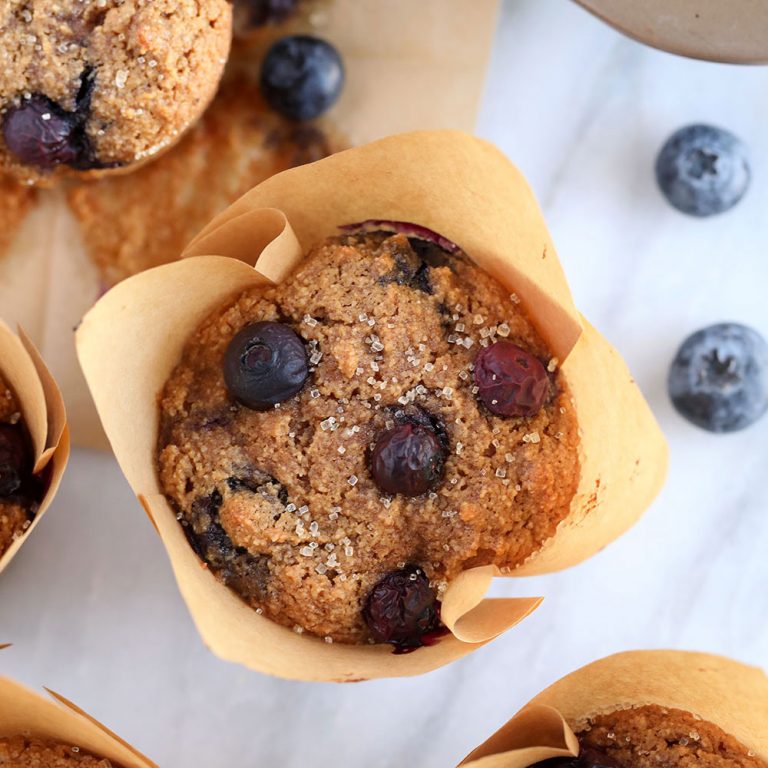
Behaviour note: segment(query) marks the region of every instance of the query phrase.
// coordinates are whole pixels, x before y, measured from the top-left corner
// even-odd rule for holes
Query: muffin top
[[[80,750],[77,746],[18,735],[9,737],[0,737],[0,765],[9,768],[69,768],[74,765],[83,768],[118,768],[117,764],[105,758],[99,758]]]
[[[6,552],[14,541],[26,530],[35,516],[42,493],[40,480],[32,476],[32,450],[16,398],[4,379],[0,375],[0,557]]]
[[[765,763],[732,737],[718,727],[682,710],[665,708],[655,705],[649,705],[630,709],[624,709],[595,717],[577,734],[587,762],[597,754],[601,756],[600,764],[612,768],[765,768]],[[599,761],[593,758],[590,765]]]
[[[378,232],[334,237],[314,247],[288,280],[276,287],[249,289],[209,317],[190,339],[161,396],[158,459],[159,480],[197,553],[220,579],[257,610],[283,625],[339,642],[385,641],[406,650],[439,629],[439,595],[462,570],[489,563],[509,570],[540,548],[567,515],[578,480],[578,429],[572,403],[548,350],[516,299],[461,252],[402,234]],[[391,600],[405,607],[397,628],[387,616]],[[260,366],[265,376],[255,381],[250,375]]]
[[[27,182],[39,182],[63,172],[82,172],[128,166],[153,155],[174,142],[183,130],[200,114],[214,93],[229,50],[231,31],[231,5],[225,0],[100,0],[94,3],[77,0],[9,0],[0,11],[0,100],[4,117],[0,154],[5,167]]]

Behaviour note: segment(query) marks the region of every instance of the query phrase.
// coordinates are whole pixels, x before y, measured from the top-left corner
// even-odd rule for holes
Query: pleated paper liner
[[[579,484],[568,516],[552,539],[513,575],[545,572],[574,564],[597,552],[634,522],[659,490],[666,470],[666,445],[656,422],[618,354],[577,312],[538,206],[519,171],[491,145],[456,131],[425,131],[388,138],[276,176],[251,191],[212,222],[188,248],[185,259],[131,277],[106,294],[85,317],[76,335],[80,360],[105,429],[123,471],[164,541],[182,592],[205,642],[219,656],[274,675],[311,680],[353,680],[424,673],[465,655],[525,618],[538,604],[538,599],[483,599],[495,570],[490,566],[468,570],[448,586],[441,613],[452,634],[435,645],[408,655],[393,655],[387,646],[329,644],[278,626],[249,608],[200,564],[162,493],[154,468],[158,421],[157,396],[180,357],[184,342],[206,316],[246,288],[284,281],[312,244],[339,232],[339,226],[370,220],[411,222],[442,234],[517,295],[562,365],[561,374],[572,394],[581,435]]]
[[[4,323],[0,320],[0,372],[15,395],[33,446],[35,475],[46,471],[48,480],[46,490],[34,519],[26,530],[17,538],[0,558],[0,573],[4,570],[32,532],[48,508],[58,490],[69,455],[69,435],[64,405],[57,385],[35,347],[23,331],[17,335]]]
[[[593,663],[563,678],[537,696],[503,727],[469,755],[460,765],[469,768],[526,768],[534,763],[548,758],[578,754],[579,745],[572,729],[579,730],[593,716],[627,708],[651,705],[688,712],[718,727],[763,760],[768,760],[768,678],[763,671],[723,657],[700,653],[677,651],[635,651],[617,654]]]
[[[118,768],[157,768],[157,766],[115,734],[74,704],[53,691],[47,691],[51,698],[47,699],[8,678],[0,677],[0,737],[26,736],[32,738],[69,745],[100,758],[107,758]]]
[[[499,0],[322,0],[316,25],[309,32],[333,41],[344,57],[347,79],[342,97],[328,118],[351,144],[363,143],[393,133],[420,128],[474,128],[495,26]],[[0,307],[7,322],[23,324],[47,360],[65,396],[75,445],[108,448],[97,414],[88,396],[71,343],[71,330],[103,291],[103,278],[91,260],[62,190],[43,190],[21,226],[9,251],[0,257]],[[195,184],[206,183],[199,177],[192,178],[188,195],[196,194]],[[131,190],[126,190],[126,217],[131,215]],[[216,163],[216,153],[211,150],[209,163]],[[111,217],[105,217],[103,227],[111,227]],[[165,163],[174,150],[155,162]],[[129,174],[118,181],[122,185],[132,178]],[[170,261],[179,253],[167,254]]]

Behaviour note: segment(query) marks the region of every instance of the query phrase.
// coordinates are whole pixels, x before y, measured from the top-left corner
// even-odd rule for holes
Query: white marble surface
[[[269,679],[217,660],[203,648],[178,594],[163,550],[110,458],[77,452],[56,505],[0,582],[0,639],[16,643],[0,660],[0,670],[36,687],[46,684],[77,701],[166,768],[186,766],[352,766],[449,768],[542,687],[580,664],[618,650],[642,647],[693,648],[724,653],[768,667],[768,450],[768,419],[744,433],[719,438],[694,430],[674,414],[665,394],[665,374],[677,342],[698,326],[726,318],[746,322],[768,334],[768,216],[768,68],[741,69],[678,59],[626,40],[565,0],[512,0],[505,4],[478,131],[501,145],[525,171],[542,202],[579,306],[624,353],[669,437],[672,448],[671,476],[662,496],[637,527],[609,549],[575,570],[548,577],[496,583],[497,594],[546,595],[544,606],[522,626],[467,659],[422,678],[342,686],[302,684]],[[656,148],[673,129],[697,119],[723,124],[741,135],[754,150],[754,184],[743,203],[729,214],[707,221],[690,220],[667,207],[654,186],[652,164]]]

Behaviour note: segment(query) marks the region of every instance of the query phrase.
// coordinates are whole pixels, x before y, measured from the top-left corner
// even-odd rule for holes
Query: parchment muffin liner
[[[68,460],[70,445],[66,414],[62,398],[57,385],[35,347],[20,328],[17,336],[4,322],[0,321],[0,372],[15,395],[24,423],[32,444],[34,459],[33,472],[37,474],[45,472],[47,477],[46,490],[33,521],[0,558],[0,573],[5,569],[35,528],[52,501],[58,489]]]
[[[46,689],[52,699],[47,699],[6,677],[0,677],[0,738],[21,735],[70,745],[101,758],[107,758],[121,768],[157,768],[157,766],[119,737],[70,701],[56,693]]]
[[[107,293],[85,317],[77,333],[78,355],[104,427],[124,473],[163,540],[181,590],[203,639],[218,656],[263,672],[295,679],[345,681],[421,674],[462,657],[522,620],[539,605],[540,598],[483,599],[497,568],[486,566],[465,571],[449,585],[442,602],[442,619],[452,633],[436,644],[407,655],[393,655],[389,646],[329,644],[275,624],[250,608],[199,563],[159,485],[155,469],[159,394],[191,333],[210,313],[243,290],[284,280],[312,245],[348,225],[373,220],[407,222],[431,229],[454,243],[517,296],[562,366],[561,373],[571,390],[581,431],[581,478],[569,514],[552,539],[511,575],[542,573],[572,565],[592,555],[634,523],[659,490],[666,472],[666,445],[657,424],[620,357],[577,312],[537,203],[519,171],[491,145],[455,131],[421,131],[381,140],[275,176],[252,190],[210,223],[185,251],[186,259],[133,276]]]
[[[761,669],[744,665],[727,658],[702,653],[663,650],[625,652],[599,660],[564,677],[537,696],[489,739],[470,753],[459,765],[466,768],[526,768],[536,762],[558,756],[578,756],[579,746],[574,732],[596,715],[642,706],[652,705],[685,711],[717,726],[763,760],[768,760],[768,677]]]

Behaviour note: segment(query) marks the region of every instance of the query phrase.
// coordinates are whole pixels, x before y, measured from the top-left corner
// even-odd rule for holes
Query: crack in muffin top
[[[578,426],[570,396],[545,345],[517,300],[462,253],[447,253],[434,244],[399,234],[379,232],[330,238],[314,248],[281,286],[249,289],[206,319],[190,338],[160,398],[158,469],[160,483],[197,553],[222,580],[257,610],[278,623],[334,641],[354,643],[374,640],[363,615],[366,599],[387,574],[417,566],[424,571],[437,597],[462,570],[489,563],[510,570],[540,548],[567,515],[578,483]],[[287,325],[304,342],[310,374],[301,391],[266,410],[253,410],[232,399],[223,372],[228,348],[237,334],[256,323]],[[547,397],[536,413],[522,417],[497,416],[480,400],[474,364],[478,352],[505,343],[540,362]],[[396,432],[414,462],[441,454],[441,470],[430,475],[428,491],[416,482],[416,495],[383,492],[371,470],[383,437]]]

